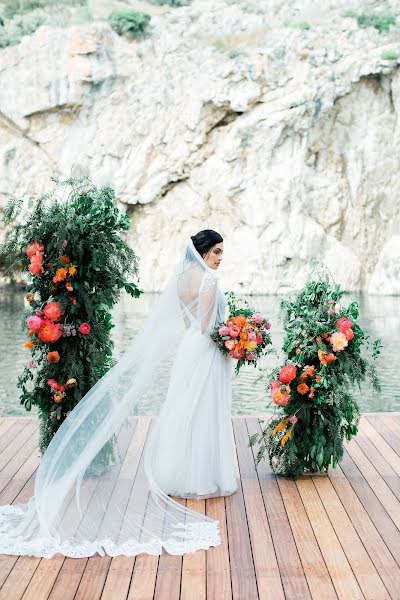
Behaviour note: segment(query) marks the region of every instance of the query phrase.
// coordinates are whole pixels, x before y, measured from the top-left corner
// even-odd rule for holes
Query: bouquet
[[[340,301],[345,292],[339,286],[331,284],[325,273],[307,284],[294,299],[281,301],[284,318],[285,333],[283,347],[286,357],[283,365],[273,371],[268,387],[277,411],[269,421],[262,426],[261,433],[250,436],[250,446],[258,441],[260,446],[256,459],[257,464],[267,450],[271,467],[276,474],[296,477],[307,471],[313,472],[327,470],[329,466],[335,467],[343,457],[343,439],[349,440],[358,433],[359,410],[356,400],[350,395],[350,388],[369,378],[374,390],[379,391],[379,381],[375,367],[364,354],[364,349],[371,349],[371,357],[374,361],[380,353],[381,343],[379,338],[372,343],[356,321],[359,314],[357,302],[350,302],[347,307],[341,306]]]
[[[227,292],[229,312],[229,318],[224,322],[216,324],[210,336],[218,346],[222,353],[226,354],[237,360],[235,371],[236,375],[244,364],[249,364],[256,366],[258,359],[263,355],[269,352],[267,346],[271,344],[271,338],[268,332],[271,326],[270,324],[261,314],[250,308],[247,302],[243,300],[239,301],[232,292]]]

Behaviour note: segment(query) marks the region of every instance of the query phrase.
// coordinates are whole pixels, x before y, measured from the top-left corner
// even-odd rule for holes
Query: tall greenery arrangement
[[[136,255],[119,234],[130,228],[130,217],[118,209],[113,189],[96,187],[88,177],[58,182],[53,190],[47,194],[39,196],[26,195],[9,201],[3,216],[6,226],[5,241],[0,246],[0,260],[3,264],[5,275],[13,277],[19,271],[28,275],[25,313],[21,322],[29,337],[24,346],[31,351],[31,359],[18,379],[18,386],[21,390],[20,401],[28,411],[36,405],[41,419],[40,449],[44,451],[57,429],[80,400],[114,363],[112,356],[113,344],[110,333],[113,327],[111,310],[123,289],[135,298],[141,293],[136,284],[126,281],[129,275],[136,277],[138,268]]]
[[[360,384],[368,378],[376,391],[381,390],[373,361],[380,354],[381,344],[379,339],[372,342],[357,323],[359,312],[357,302],[353,301],[346,306],[341,303],[344,292],[339,285],[332,283],[324,270],[309,280],[300,292],[292,298],[281,301],[284,325],[283,351],[286,357],[283,365],[273,371],[269,382],[269,390],[277,410],[270,420],[261,426],[261,432],[250,437],[249,445],[259,444],[256,460],[257,465],[267,452],[271,467],[277,475],[296,477],[307,471],[313,472],[327,470],[329,466],[335,467],[343,457],[343,439],[349,440],[358,433],[359,407],[350,392],[352,387]],[[367,356],[365,350],[369,350],[371,356]]]

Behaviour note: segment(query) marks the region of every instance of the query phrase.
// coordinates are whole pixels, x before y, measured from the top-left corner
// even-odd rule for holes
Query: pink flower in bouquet
[[[262,322],[263,318],[261,314],[259,313],[257,313],[253,315],[253,318],[256,323],[259,324]]]
[[[285,406],[289,403],[290,399],[290,396],[279,391],[276,391],[273,395],[273,401],[276,405],[281,406]]]
[[[273,380],[270,384],[270,392],[272,395],[274,391],[279,390],[280,390],[281,385],[279,381],[275,380]]]
[[[218,331],[220,336],[223,337],[230,335],[229,332],[229,328],[226,326],[222,326]]]
[[[335,310],[332,308],[331,308],[327,311],[329,315],[331,315],[335,313]]]
[[[35,241],[30,243],[27,247],[26,254],[30,257],[34,257],[35,255],[39,255],[44,253],[44,244],[40,243],[35,240]]]
[[[254,331],[250,331],[248,334],[247,339],[250,341],[256,341],[257,339],[256,333]]]
[[[330,343],[332,344],[332,348],[334,352],[338,352],[343,350],[348,344],[348,339],[347,341],[345,334],[341,331],[337,331],[339,332],[334,332],[330,337]]]
[[[234,338],[239,336],[240,334],[240,329],[239,327],[235,325],[231,325],[229,328],[229,335]]]
[[[245,356],[245,352],[244,349],[234,349],[229,352],[229,355],[233,358],[238,360],[244,357]]]
[[[268,322],[267,321],[264,325],[264,329],[267,330],[269,330],[271,328],[271,324]]]
[[[36,315],[42,317],[43,317],[43,312],[41,310],[37,309],[36,308],[35,313]]]
[[[84,322],[80,325],[79,329],[80,333],[86,335],[90,333],[91,327],[88,323]]]
[[[31,315],[27,320],[27,324],[30,329],[34,331],[38,330],[42,324],[42,319],[41,317],[36,315]]]
[[[39,275],[43,273],[44,269],[42,265],[42,259],[41,255],[33,255],[35,256],[31,257],[31,262],[29,266],[28,265],[28,270],[34,275]]]
[[[257,345],[260,345],[263,341],[263,337],[261,333],[257,333],[256,336],[256,341]]]
[[[298,422],[298,418],[294,415],[293,415],[289,418],[289,422],[293,424],[297,423]]]
[[[335,301],[331,299],[328,301],[328,304],[333,305],[335,304]]]
[[[43,310],[45,317],[54,322],[60,320],[64,313],[64,311],[61,306],[58,302],[50,302],[45,306]]]
[[[62,325],[54,323],[48,319],[43,319],[41,326],[38,331],[38,337],[44,342],[52,343],[58,340],[62,335]]]
[[[229,350],[233,350],[235,346],[236,345],[234,340],[230,339],[231,340],[226,340],[224,343],[225,347]]]
[[[295,378],[297,373],[296,368],[294,365],[286,365],[280,370],[279,375],[279,379],[282,383],[289,384],[290,384],[293,379]]]
[[[37,366],[31,359],[28,364],[29,367],[32,368],[37,368]]]
[[[255,354],[254,352],[248,352],[246,355],[246,359],[250,361],[254,360],[256,355]]]
[[[352,327],[352,323],[348,318],[344,317],[341,317],[337,322],[337,326],[339,330],[339,331],[343,331]]]
[[[52,387],[54,387],[54,384],[58,385],[57,380],[54,378],[49,378],[47,381],[48,385]]]
[[[65,249],[68,243],[67,239],[66,241],[65,239],[63,242],[63,246]]]
[[[350,341],[354,338],[354,333],[352,329],[350,328],[343,331],[343,332],[347,340]]]

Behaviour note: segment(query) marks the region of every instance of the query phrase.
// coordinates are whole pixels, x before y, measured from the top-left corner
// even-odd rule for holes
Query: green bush
[[[38,9],[31,13],[22,15],[16,15],[11,21],[6,23],[6,26],[0,29],[0,48],[4,48],[8,46],[18,44],[24,35],[30,35],[36,31],[40,25],[42,25],[46,20],[46,16],[43,10]]]
[[[116,33],[120,35],[127,34],[131,37],[135,38],[142,34],[149,22],[151,18],[147,13],[140,12],[131,10],[127,11],[117,10],[119,11],[114,11],[109,15],[108,20],[111,26]]]
[[[396,18],[392,15],[377,15],[366,14],[360,15],[357,18],[358,25],[363,28],[369,27],[373,27],[379,31],[379,33],[385,32],[389,31],[390,26],[396,24]]]
[[[10,19],[15,15],[27,13],[39,8],[56,8],[60,5],[74,6],[75,5],[85,5],[88,0],[5,0],[3,13],[5,18]]]
[[[387,50],[383,52],[382,51],[381,58],[383,60],[396,60],[398,57],[398,53],[394,50]]]
[[[298,28],[302,30],[307,30],[311,29],[311,25],[307,22],[300,22],[295,26]]]

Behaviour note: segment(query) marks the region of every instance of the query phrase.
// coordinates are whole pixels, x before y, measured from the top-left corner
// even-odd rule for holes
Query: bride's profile
[[[86,557],[97,553],[111,555],[161,554],[163,549],[172,554],[181,554],[220,545],[219,522],[174,500],[171,496],[197,499],[231,495],[237,490],[237,482],[234,472],[231,430],[232,358],[220,352],[210,336],[213,326],[225,318],[226,300],[219,288],[216,274],[223,255],[223,237],[213,230],[203,230],[188,239],[178,264],[143,325],[121,358],[86,394],[57,431],[43,456],[36,475],[34,495],[26,504],[0,506],[0,552],[4,554],[27,555],[49,558],[59,552],[70,557]],[[145,431],[139,420],[130,418],[149,384],[156,380],[158,371],[165,362],[172,364],[167,394],[158,416],[153,418],[149,432]],[[132,452],[147,435],[142,457]]]

